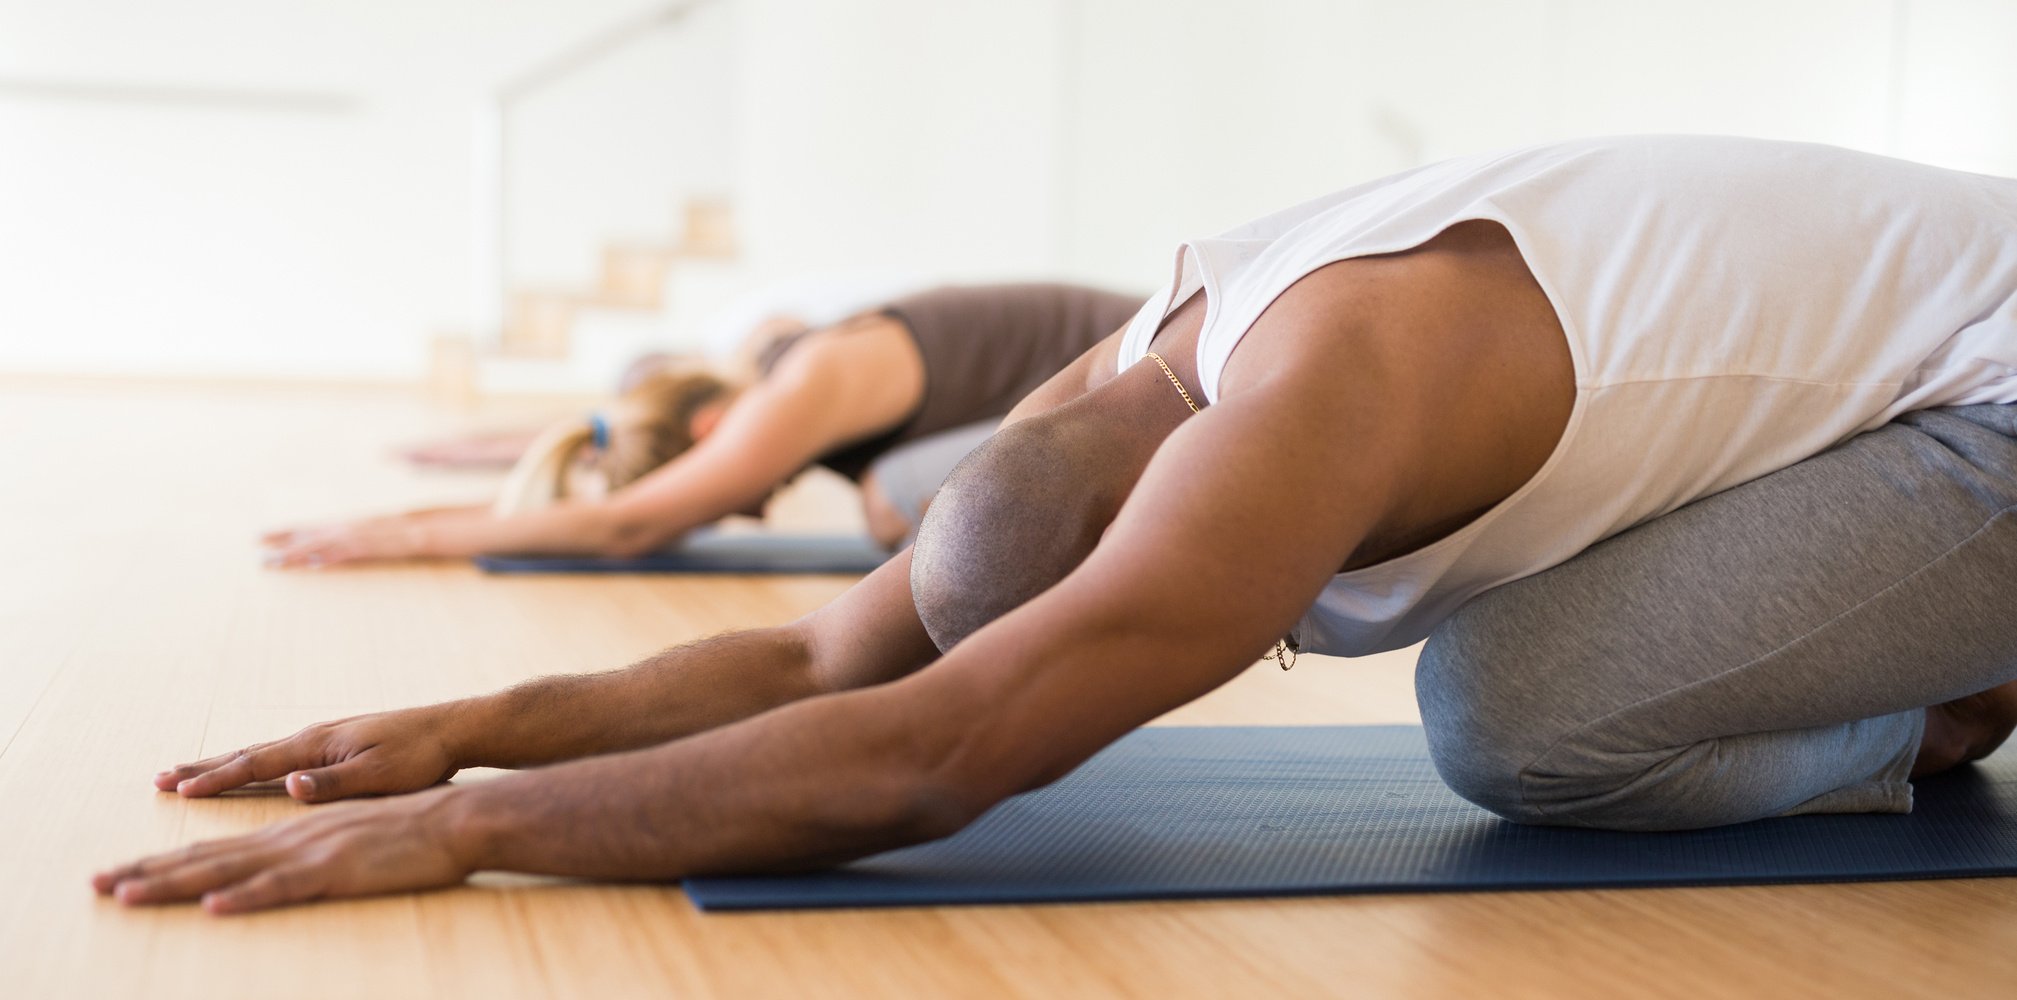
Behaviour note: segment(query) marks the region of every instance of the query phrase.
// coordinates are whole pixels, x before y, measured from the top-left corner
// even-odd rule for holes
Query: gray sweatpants
[[[1804,462],[1695,503],[1598,544],[1563,565],[1480,595],[1434,632],[1417,668],[1418,698],[1436,766],[1459,795],[1520,822],[1643,830],[1699,828],[1792,813],[1909,812],[1913,793],[1907,779],[1923,730],[1925,709],[2017,678],[2017,405],[1964,407],[1913,413]]]

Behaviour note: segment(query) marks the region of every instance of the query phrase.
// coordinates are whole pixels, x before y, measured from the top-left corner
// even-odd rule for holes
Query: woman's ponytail
[[[495,516],[503,517],[545,509],[566,495],[566,479],[579,454],[594,443],[596,434],[591,418],[581,417],[556,423],[540,434],[508,473],[493,509]]]
[[[734,395],[734,388],[725,378],[691,367],[653,372],[627,391],[605,415],[574,418],[552,425],[538,436],[508,474],[492,511],[500,517],[544,509],[567,497],[569,473],[585,450],[595,452],[595,465],[610,491],[627,485],[682,454],[697,441],[691,426],[697,413],[708,404],[728,402]]]

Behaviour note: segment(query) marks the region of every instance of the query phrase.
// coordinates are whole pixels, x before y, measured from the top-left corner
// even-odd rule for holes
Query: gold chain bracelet
[[[1147,352],[1146,356],[1154,361],[1162,370],[1179,393],[1183,400],[1193,413],[1202,412],[1172,369],[1158,353],[1152,352]]]
[[[1298,658],[1299,650],[1285,637],[1277,642],[1273,648],[1263,658],[1277,663],[1284,672],[1288,671],[1294,666]]]

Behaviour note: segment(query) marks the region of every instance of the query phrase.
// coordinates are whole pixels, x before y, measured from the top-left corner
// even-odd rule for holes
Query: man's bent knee
[[[1638,747],[1598,728],[1571,707],[1579,701],[1558,688],[1560,678],[1587,674],[1552,660],[1561,655],[1525,617],[1489,602],[1473,602],[1437,629],[1421,656],[1416,671],[1417,695],[1432,760],[1444,782],[1461,797],[1504,818],[1520,823],[1646,830],[1697,828],[1769,816],[1737,789],[1719,789],[1712,776],[1718,769],[1716,740],[1680,747]]]
[[[1544,729],[1547,713],[1530,687],[1513,679],[1524,656],[1517,637],[1506,633],[1492,614],[1474,612],[1476,601],[1437,628],[1421,655],[1416,670],[1417,699],[1432,760],[1441,778],[1458,795],[1505,818],[1523,822],[1545,822],[1529,807],[1521,785],[1521,775],[1529,763],[1546,751],[1551,741]]]

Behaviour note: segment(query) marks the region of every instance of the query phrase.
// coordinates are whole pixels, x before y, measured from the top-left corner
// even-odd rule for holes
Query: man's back
[[[1198,378],[1208,398],[1250,324],[1305,274],[1332,261],[1408,249],[1467,218],[1503,224],[1556,311],[1576,365],[1577,405],[1555,454],[1527,487],[1433,546],[1336,578],[1295,635],[1307,648],[1354,654],[1413,643],[1469,596],[1568,559],[1594,542],[1702,497],[1794,463],[1912,409],[2017,399],[2017,183],[1819,146],[1710,137],[1643,137],[1562,143],[1438,164],[1322,199],[1213,239],[1186,245],[1189,276],[1216,297],[1197,349]],[[1123,365],[1138,358],[1158,300],[1153,299],[1120,351]]]

